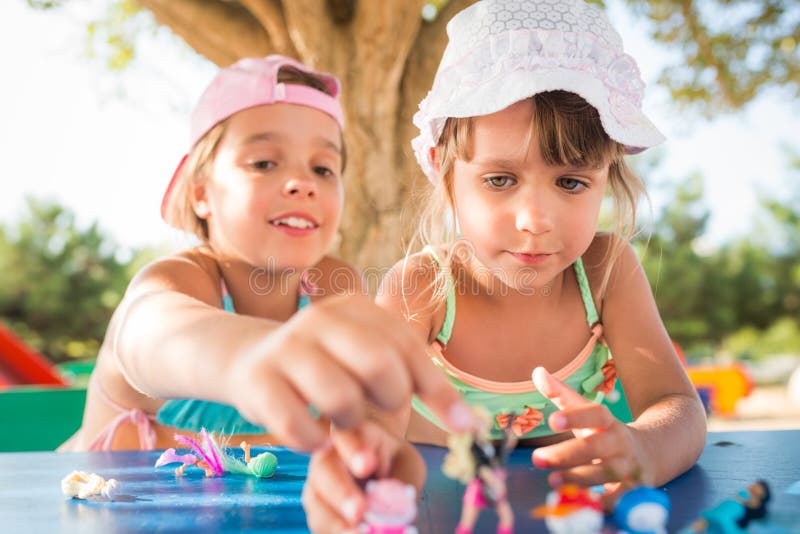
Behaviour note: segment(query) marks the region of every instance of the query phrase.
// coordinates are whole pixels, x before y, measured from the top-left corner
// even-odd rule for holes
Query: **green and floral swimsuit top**
[[[434,363],[445,372],[453,385],[461,394],[468,404],[481,406],[491,414],[493,422],[489,438],[501,439],[505,427],[511,422],[514,433],[521,438],[531,438],[554,434],[547,424],[548,416],[558,408],[537,390],[532,381],[512,382],[500,382],[488,380],[463,371],[451,363],[445,355],[445,349],[451,336],[455,318],[455,288],[452,277],[448,277],[445,318],[441,330],[431,348],[431,356]],[[573,265],[579,285],[587,320],[587,333],[591,332],[591,337],[581,352],[571,362],[552,374],[592,402],[601,402],[614,389],[616,378],[616,368],[609,349],[602,340],[603,328],[597,312],[582,261],[579,257]],[[414,397],[413,406],[417,412],[442,429],[447,429],[418,398]],[[437,263],[442,265],[434,250],[428,248],[429,252]]]

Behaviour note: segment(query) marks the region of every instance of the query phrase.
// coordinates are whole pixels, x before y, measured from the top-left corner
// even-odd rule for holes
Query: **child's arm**
[[[303,497],[303,502],[310,528],[315,531],[340,531],[357,526],[361,519],[365,504],[365,497],[356,480],[374,476],[381,477],[392,476],[420,488],[425,476],[424,463],[415,448],[404,439],[411,407],[409,402],[395,411],[370,410],[370,420],[358,428],[345,431],[332,430],[333,447],[315,454],[309,466],[309,474]],[[431,306],[431,270],[428,257],[418,255],[395,265],[384,279],[375,301],[404,322],[408,317],[412,329],[419,340],[429,343],[435,336],[432,332],[436,306]],[[463,403],[461,415],[449,418],[453,428],[466,429],[472,426],[472,412]],[[431,365],[431,372],[444,375]],[[428,358],[424,347],[421,356]]]
[[[706,434],[705,414],[696,392],[677,357],[658,313],[648,281],[631,247],[627,246],[615,265],[602,310],[605,337],[612,350],[618,373],[635,421],[626,426],[617,421],[604,406],[590,403],[542,370],[535,382],[540,391],[550,397],[562,410],[551,415],[548,423],[556,430],[573,430],[577,438],[536,450],[533,456],[536,465],[566,470],[551,474],[551,482],[575,482],[590,485],[620,480],[634,475],[638,467],[643,484],[658,485],[665,483],[688,469],[695,463],[703,448]],[[596,459],[602,459],[602,463],[592,463]]]
[[[383,409],[395,409],[407,404],[413,391],[431,400],[446,420],[450,407],[458,401],[458,395],[424,357],[424,345],[401,318],[374,305],[366,296],[328,297],[299,312],[285,323],[225,312],[217,307],[220,293],[214,281],[201,266],[190,258],[178,256],[149,265],[134,279],[122,303],[118,327],[114,332],[114,352],[128,381],[143,392],[158,398],[200,398],[233,404],[250,421],[264,425],[290,445],[313,449],[321,444],[328,432],[308,414],[307,405],[311,404],[342,428],[352,427],[363,419],[367,398]]]
[[[419,492],[425,480],[426,466],[419,452],[409,443],[374,421],[365,421],[357,429],[332,433],[332,446],[314,453],[309,464],[308,477],[303,490],[303,504],[310,529],[314,532],[353,532],[362,520],[366,505],[366,497],[357,480],[372,478],[394,478],[414,486]]]

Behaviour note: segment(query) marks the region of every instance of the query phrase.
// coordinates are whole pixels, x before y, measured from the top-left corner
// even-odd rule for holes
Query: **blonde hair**
[[[210,178],[214,160],[230,119],[229,116],[209,130],[191,149],[179,171],[177,179],[169,196],[165,210],[165,219],[171,225],[194,234],[206,243],[209,238],[207,221],[196,214],[192,205],[191,192],[194,186],[202,184]],[[278,83],[307,86],[333,96],[325,82],[317,76],[287,66],[281,68],[278,73]],[[346,159],[344,140],[342,138],[342,170],[344,170]]]
[[[613,265],[630,239],[635,235],[637,206],[638,198],[645,193],[643,184],[624,161],[624,146],[611,139],[604,130],[597,110],[577,94],[565,91],[549,91],[532,96],[534,111],[527,138],[526,145],[535,137],[544,160],[550,165],[597,168],[605,165],[609,167],[609,183],[614,205],[615,234],[623,238],[610,240],[605,256],[606,267],[598,295],[605,295]],[[446,298],[447,288],[451,281],[452,264],[458,256],[458,242],[453,183],[453,164],[456,159],[471,160],[470,148],[473,126],[473,118],[448,118],[436,147],[440,178],[426,195],[421,221],[416,238],[423,246],[436,246],[447,245],[441,268],[437,269],[432,285],[432,301],[436,303]]]

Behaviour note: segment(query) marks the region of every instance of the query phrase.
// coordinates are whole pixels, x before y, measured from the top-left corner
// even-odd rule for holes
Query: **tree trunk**
[[[220,66],[228,65],[241,57],[278,53],[295,57],[312,67],[334,72],[342,80],[348,160],[345,176],[345,207],[338,254],[369,272],[368,280],[373,289],[378,277],[372,274],[393,263],[403,254],[411,229],[404,214],[412,221],[414,209],[409,203],[410,193],[424,181],[411,151],[410,140],[417,134],[410,120],[429,87],[446,41],[444,26],[451,16],[475,0],[451,0],[433,23],[424,22],[420,16],[423,0],[157,0],[139,0],[140,4],[152,12],[160,23],[169,27],[199,53]]]

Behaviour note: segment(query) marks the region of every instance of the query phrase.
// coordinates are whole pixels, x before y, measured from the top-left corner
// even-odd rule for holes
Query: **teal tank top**
[[[232,406],[216,402],[196,399],[175,399],[166,401],[156,414],[156,421],[161,424],[175,427],[181,430],[198,433],[203,428],[210,432],[229,435],[234,434],[263,434],[267,432],[266,428],[252,423],[247,420]],[[222,278],[221,280],[222,300],[223,309],[231,313],[235,313],[232,299]],[[298,299],[297,310],[301,309],[311,304],[310,296],[301,290]]]
[[[446,283],[445,319],[430,354],[434,363],[445,372],[448,378],[468,404],[481,406],[491,414],[493,424],[490,430],[490,439],[502,439],[505,425],[510,422],[513,414],[513,430],[521,438],[531,438],[554,434],[547,424],[548,416],[558,409],[552,402],[537,391],[531,380],[511,383],[494,382],[467,373],[455,367],[445,356],[445,349],[452,334],[456,309],[455,287],[451,275]],[[573,265],[586,314],[587,332],[591,334],[591,338],[580,354],[565,366],[552,374],[593,402],[603,402],[609,392],[615,389],[620,392],[616,379],[616,372],[609,348],[602,341],[602,328],[582,261],[579,257]],[[414,410],[440,428],[447,429],[418,397],[414,397],[412,403]],[[441,267],[441,261],[432,248],[425,249]],[[627,406],[623,409],[612,410],[616,415],[627,411]],[[622,398],[614,404],[626,401]]]

